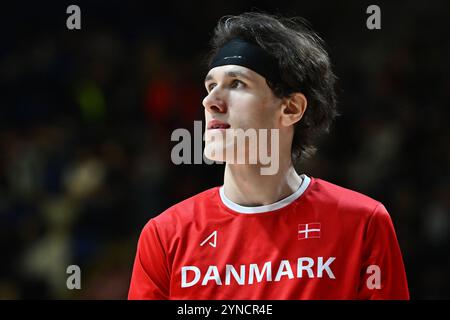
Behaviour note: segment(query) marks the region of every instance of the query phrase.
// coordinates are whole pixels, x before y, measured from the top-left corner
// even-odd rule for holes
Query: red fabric
[[[390,216],[382,204],[364,195],[335,185],[320,179],[311,178],[311,184],[300,197],[288,205],[275,211],[252,214],[238,213],[225,206],[221,200],[218,187],[205,191],[170,208],[160,215],[150,220],[144,228],[139,240],[129,292],[128,299],[345,299],[410,299],[401,253]],[[318,237],[304,239],[299,237],[300,225],[310,224],[308,229],[319,227]],[[375,285],[374,269],[379,268],[380,285]]]

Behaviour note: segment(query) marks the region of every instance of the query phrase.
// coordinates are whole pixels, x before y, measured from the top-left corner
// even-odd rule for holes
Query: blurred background
[[[139,232],[146,222],[172,205],[199,192],[222,183],[223,167],[218,165],[173,165],[169,154],[176,143],[169,139],[175,128],[185,128],[193,132],[193,121],[203,119],[203,79],[207,71],[203,62],[214,26],[220,16],[258,9],[271,13],[305,17],[326,42],[337,75],[340,116],[329,134],[320,140],[318,153],[314,158],[299,164],[298,171],[362,192],[384,203],[392,217],[403,254],[412,299],[450,299],[450,119],[450,3],[440,0],[383,2],[351,1],[232,1],[166,1],[162,3],[111,1],[38,2],[2,4],[0,16],[0,299],[126,299]],[[81,30],[68,30],[66,9],[72,3],[81,7]],[[366,9],[372,3],[381,7],[381,30],[368,30]],[[73,264],[80,266],[82,290],[68,290],[66,268]]]

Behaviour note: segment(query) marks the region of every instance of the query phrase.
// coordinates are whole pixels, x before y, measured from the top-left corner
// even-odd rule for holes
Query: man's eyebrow
[[[234,78],[242,78],[250,80],[250,77],[246,74],[240,71],[233,71],[233,70],[225,73],[226,78],[227,77]],[[206,82],[214,79],[214,77],[210,74],[208,74],[205,78],[204,82]]]
[[[226,71],[226,76],[234,78],[240,78],[238,77],[242,78],[249,79],[251,78],[246,74],[244,72],[238,71],[228,71],[227,73]]]
[[[205,77],[204,82],[210,81],[208,80],[213,80],[213,76],[209,74]]]

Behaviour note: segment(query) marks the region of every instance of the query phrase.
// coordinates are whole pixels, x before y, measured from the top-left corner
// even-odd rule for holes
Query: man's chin
[[[210,160],[212,161],[221,162],[225,162],[226,160],[226,152],[222,145],[219,146],[212,143],[208,144],[206,144],[204,150],[204,156]]]

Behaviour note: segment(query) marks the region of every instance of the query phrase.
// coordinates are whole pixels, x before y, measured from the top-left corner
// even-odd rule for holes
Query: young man
[[[401,254],[389,214],[381,203],[361,194],[304,174],[298,175],[292,164],[298,157],[312,155],[314,137],[328,129],[336,115],[333,74],[327,54],[317,36],[300,22],[257,13],[248,13],[237,16],[225,17],[218,22],[212,42],[213,48],[205,84],[208,93],[204,100],[206,126],[205,153],[209,158],[226,161],[223,187],[213,188],[175,205],[147,223],[140,235],[128,299],[409,299],[409,293]],[[239,146],[234,139],[229,140],[230,132],[238,129],[271,132],[268,136],[258,135],[258,142],[266,143],[265,150],[276,156],[277,171],[262,175],[261,144]],[[235,149],[246,147],[243,164],[228,156]],[[256,154],[256,164],[247,161]]]

